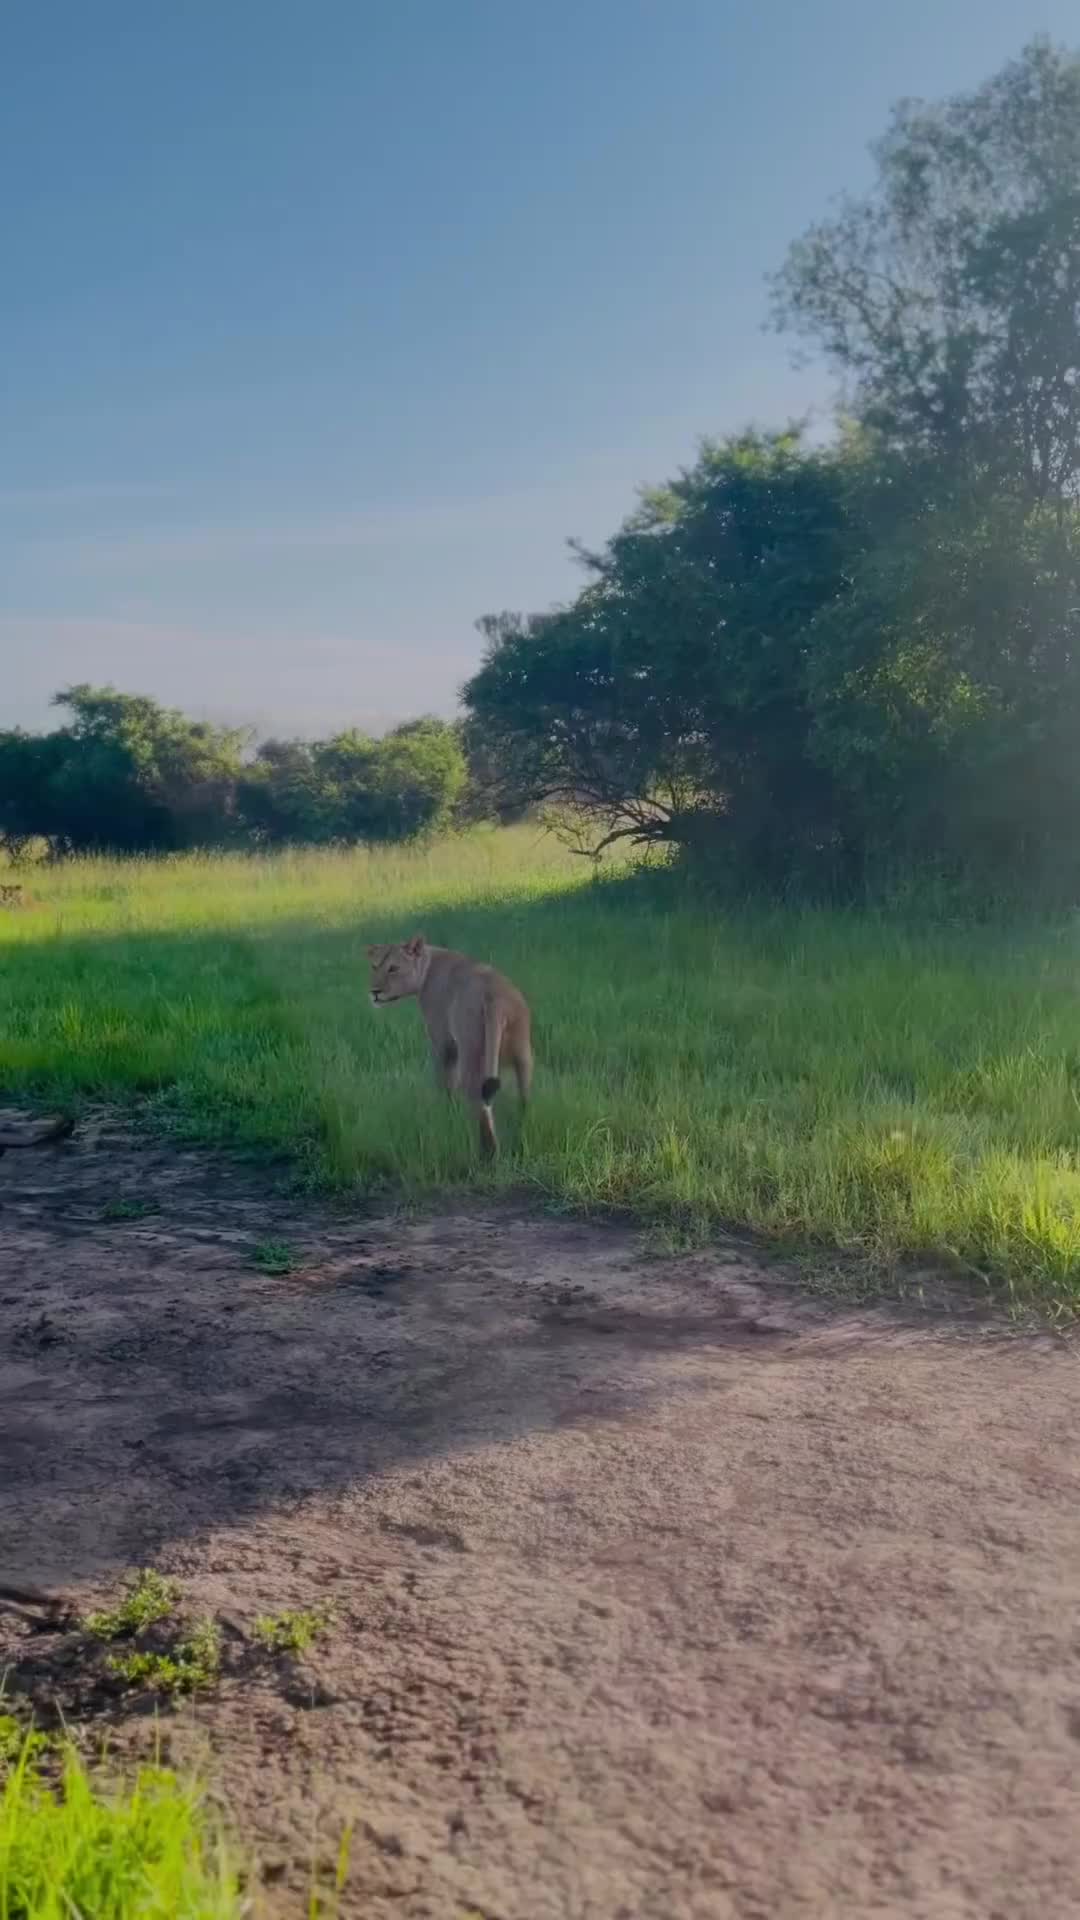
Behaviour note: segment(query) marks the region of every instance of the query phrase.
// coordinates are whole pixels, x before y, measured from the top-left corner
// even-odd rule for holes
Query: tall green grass
[[[948,1254],[1014,1290],[1066,1308],[1080,1302],[1080,929],[1073,924],[971,929],[821,911],[720,911],[676,888],[669,876],[603,878],[531,829],[480,832],[419,851],[77,863],[34,875],[41,908],[0,916],[0,1082],[29,1095],[143,1094],[160,1121],[204,1137],[290,1150],[318,1175],[421,1194],[459,1185],[527,1186],[567,1206],[629,1210],[683,1235],[737,1224],[791,1244],[852,1251],[871,1264]],[[467,1119],[435,1097],[417,1009],[372,1010],[367,1001],[364,944],[416,929],[498,963],[522,985],[534,1007],[538,1069],[534,1104],[521,1137],[509,1095],[500,1103],[505,1156],[493,1172],[478,1167]]]
[[[27,1742],[9,1767],[0,1769],[0,1920],[237,1920],[247,1910],[236,1869],[215,1823],[209,1818],[198,1789],[163,1768],[144,1768],[128,1786],[107,1786],[91,1778],[72,1748],[64,1758],[62,1779],[52,1787],[33,1762],[33,1740]]]

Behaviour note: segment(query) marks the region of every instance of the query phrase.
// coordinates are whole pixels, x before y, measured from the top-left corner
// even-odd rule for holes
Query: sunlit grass
[[[238,1920],[247,1909],[237,1872],[215,1822],[209,1817],[199,1789],[162,1767],[145,1768],[124,1787],[91,1776],[72,1747],[63,1756],[61,1778],[49,1782],[40,1771],[32,1736],[0,1771],[0,1915],[3,1920],[173,1920]]]
[[[1080,1302],[1080,940],[1072,923],[1019,930],[931,926],[825,912],[717,910],[683,892],[618,876],[594,885],[587,866],[532,829],[481,832],[420,851],[78,863],[34,875],[42,909],[0,916],[0,1078],[11,1089],[45,1096],[144,1094],[158,1120],[203,1137],[289,1150],[317,1175],[422,1194],[458,1185],[527,1186],[559,1205],[625,1209],[689,1236],[734,1223],[791,1243],[852,1251],[871,1262],[947,1254],[1053,1304]],[[535,1098],[522,1138],[510,1094],[499,1103],[505,1155],[494,1172],[478,1167],[466,1118],[435,1097],[416,1008],[374,1013],[366,1002],[364,944],[417,929],[496,962],[521,984],[534,1006],[538,1068]]]

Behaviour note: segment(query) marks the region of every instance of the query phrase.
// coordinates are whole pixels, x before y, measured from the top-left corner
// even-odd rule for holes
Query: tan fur
[[[428,1031],[438,1084],[449,1094],[462,1093],[476,1111],[482,1151],[491,1155],[498,1149],[491,1107],[501,1066],[512,1066],[523,1106],[528,1100],[533,1066],[529,1008],[520,991],[497,970],[456,951],[429,945],[420,933],[405,943],[369,947],[372,1004],[381,1005],[416,996]]]

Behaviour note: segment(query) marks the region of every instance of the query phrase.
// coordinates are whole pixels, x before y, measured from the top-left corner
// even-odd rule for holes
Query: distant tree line
[[[486,659],[465,690],[466,738],[482,749],[486,785],[502,806],[548,805],[579,818],[587,847],[617,840],[671,846],[741,887],[862,892],[888,871],[933,872],[983,891],[1080,899],[1080,58],[1038,42],[972,95],[899,107],[877,151],[877,185],[798,240],[774,283],[775,321],[822,349],[843,383],[843,427],[825,448],[793,429],[705,444],[692,468],[653,492],[599,552],[578,552],[587,579],[572,603],[538,615],[494,615],[481,622]]]
[[[268,740],[251,750],[246,733],[193,720],[144,696],[81,685],[59,692],[55,704],[67,712],[67,723],[47,732],[0,731],[0,839],[15,857],[37,842],[59,854],[92,851],[143,853],[216,846],[326,845],[409,840],[447,825],[464,795],[466,766],[458,728],[437,719],[417,719],[376,739],[352,729],[322,741]]]

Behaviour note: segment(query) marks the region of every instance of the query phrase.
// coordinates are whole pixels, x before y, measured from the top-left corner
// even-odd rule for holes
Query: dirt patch
[[[223,1626],[221,1684],[165,1721],[170,1749],[195,1756],[209,1743],[224,1791],[258,1849],[267,1912],[300,1915],[313,1853],[356,1822],[347,1914],[501,1920],[770,1920],[789,1915],[1062,1920],[1080,1911],[1080,1464],[1080,1371],[1071,1346],[978,1323],[905,1325],[886,1313],[833,1318],[736,1252],[657,1262],[625,1231],[482,1213],[408,1221],[300,1210],[261,1173],[140,1143],[103,1118],[67,1146],[0,1162],[0,1536],[6,1577],[65,1586],[82,1610],[114,1597],[121,1572],[150,1560],[180,1581],[185,1610]],[[0,1615],[0,1663],[42,1716],[64,1711],[132,1750],[155,1737],[147,1710],[90,1674],[84,1636]],[[256,1616],[329,1604],[334,1623],[305,1655],[251,1653]],[[295,1249],[295,1271],[267,1275],[252,1262],[267,1241]]]

